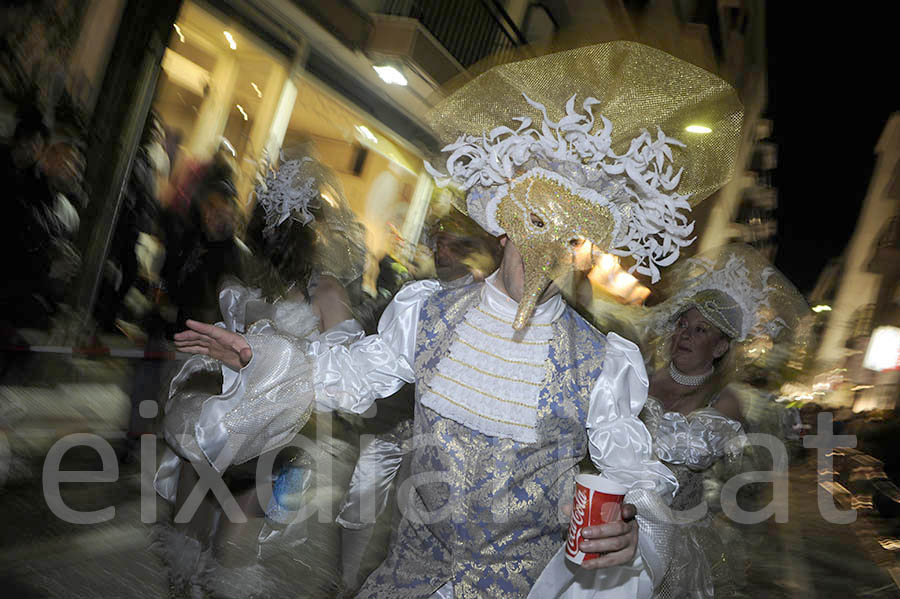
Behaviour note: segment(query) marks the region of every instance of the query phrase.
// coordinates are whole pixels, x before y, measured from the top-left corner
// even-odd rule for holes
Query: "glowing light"
[[[244,120],[247,121],[248,119],[248,114],[247,114],[242,106],[238,104],[236,107],[242,115]]]
[[[182,32],[181,29],[177,23],[173,24],[175,31],[179,38],[181,43],[185,43],[185,37]]]
[[[869,389],[873,388],[873,385],[857,385],[853,387],[852,386],[851,391],[857,391]]]
[[[863,361],[863,367],[875,371],[895,370],[900,369],[900,328],[888,326],[882,326],[875,329],[872,334]]]
[[[323,191],[320,195],[330,206],[335,208],[337,207],[337,203],[335,199],[327,192]]]
[[[818,484],[829,493],[836,498],[840,496],[847,497],[852,496],[850,492],[841,484],[833,481],[829,481],[820,481]]]
[[[600,269],[604,272],[609,272],[613,270],[618,264],[618,258],[611,254],[604,253],[600,258],[599,263]]]
[[[832,311],[832,307],[828,305],[818,305],[811,308],[812,311],[818,313],[830,311]]]
[[[690,125],[685,128],[687,132],[699,134],[707,134],[712,132],[712,129],[704,125],[694,124],[695,125]]]
[[[355,127],[358,133],[367,141],[374,143],[378,143],[378,139],[366,126],[360,125]]]
[[[258,86],[253,82],[249,83],[259,98],[262,98],[262,93]]]
[[[373,66],[373,68],[381,79],[386,83],[395,85],[406,86],[408,82],[405,76],[395,67],[388,65],[382,66]]]
[[[873,497],[870,495],[859,495],[851,497],[851,509],[873,509],[874,507]]]
[[[623,293],[621,295],[627,295],[637,283],[637,278],[626,272],[619,272],[612,281],[613,288]]]
[[[634,290],[628,299],[629,303],[637,305],[642,304],[650,294],[650,289],[644,286],[638,285]]]
[[[232,50],[236,50],[237,47],[236,42],[232,34],[228,31],[223,31],[224,36],[228,42],[230,47]]]

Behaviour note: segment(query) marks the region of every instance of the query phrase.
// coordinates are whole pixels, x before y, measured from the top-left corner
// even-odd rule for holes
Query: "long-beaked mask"
[[[424,164],[439,186],[451,185],[466,193],[465,212],[492,236],[506,234],[521,253],[525,268],[524,292],[515,321],[516,329],[525,326],[545,288],[570,270],[574,246],[584,240],[609,253],[633,259],[631,270],[658,281],[660,268],[676,262],[682,248],[692,243],[693,224],[689,219],[690,207],[710,195],[731,177],[742,131],[743,109],[734,89],[718,76],[653,48],[632,42],[611,42],[496,66],[462,86],[428,112],[427,122],[442,139],[456,139],[444,148],[446,173]],[[698,130],[706,134],[692,134],[684,142],[662,133]]]
[[[575,251],[585,242],[600,248],[607,248],[616,236],[620,216],[617,208],[595,191],[587,188],[579,188],[557,174],[542,168],[534,168],[510,183],[505,194],[497,205],[496,220],[521,254],[524,266],[524,288],[513,327],[520,330],[527,324],[541,296],[551,282],[563,279],[572,269]]]

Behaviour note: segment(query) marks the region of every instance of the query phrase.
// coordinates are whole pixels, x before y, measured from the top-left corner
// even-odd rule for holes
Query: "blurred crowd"
[[[169,130],[154,112],[147,120],[127,181],[104,266],[93,316],[100,332],[125,334],[142,345],[150,335],[165,333],[170,337],[189,318],[204,321],[218,321],[218,288],[226,276],[251,281],[256,274],[248,271],[254,251],[246,237],[253,234],[255,211],[243,208],[235,184],[236,166],[225,141],[210,160],[196,160],[185,155],[179,132]],[[84,127],[56,116],[52,130],[36,103],[25,101],[16,108],[14,130],[0,150],[4,179],[10,183],[9,210],[2,226],[7,284],[2,293],[2,318],[9,332],[17,328],[49,329],[61,307],[76,301],[74,291],[81,265],[79,231],[82,213],[91,199],[84,185],[86,163]],[[429,225],[411,260],[401,257],[401,245],[374,259],[378,265],[374,288],[367,293],[386,302],[408,279],[435,276],[451,279],[471,270],[482,277],[491,272],[497,257],[496,245],[463,217],[450,211],[443,215],[431,214]]]

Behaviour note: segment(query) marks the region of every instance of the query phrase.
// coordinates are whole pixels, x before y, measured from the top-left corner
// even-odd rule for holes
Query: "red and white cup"
[[[602,554],[592,553],[584,553],[578,549],[583,538],[582,531],[585,527],[594,526],[622,519],[621,508],[627,488],[601,476],[580,473],[575,480],[576,485],[573,506],[565,549],[567,559],[577,564],[599,557]]]

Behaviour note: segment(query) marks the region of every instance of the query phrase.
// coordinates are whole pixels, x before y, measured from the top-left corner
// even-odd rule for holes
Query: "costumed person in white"
[[[441,185],[453,183],[467,192],[468,214],[490,233],[503,237],[504,253],[499,270],[480,283],[445,290],[437,281],[421,281],[404,286],[385,311],[376,334],[344,347],[312,342],[294,371],[275,338],[237,335],[215,327],[194,324],[175,338],[180,349],[222,356],[247,382],[272,371],[274,360],[283,380],[314,385],[316,409],[362,412],[409,381],[417,384],[409,483],[399,490],[410,505],[393,536],[387,559],[365,582],[358,597],[546,597],[601,593],[605,596],[647,596],[665,571],[665,524],[652,520],[677,489],[675,476],[654,457],[649,433],[638,417],[649,385],[638,347],[614,334],[603,336],[564,302],[554,281],[570,274],[574,251],[584,242],[634,259],[634,269],[657,280],[660,267],[677,260],[680,248],[690,243],[689,193],[701,199],[719,187],[732,173],[743,112],[733,88],[712,74],[641,44],[616,41],[493,68],[458,90],[434,109],[429,122],[442,135],[453,129],[458,140],[447,147],[446,175],[429,166]],[[607,554],[577,567],[564,560],[561,507],[571,502],[578,463],[588,455],[604,476],[629,488],[623,521],[585,529],[581,550]],[[681,132],[700,114],[714,131],[699,144],[683,143],[644,128],[654,125]],[[311,355],[315,359],[311,380],[303,365]],[[253,353],[243,368],[241,354]]]
[[[679,513],[670,566],[655,596],[666,599],[736,597],[744,577],[743,536],[720,510],[721,483],[749,465],[741,463],[745,430],[759,420],[756,405],[748,405],[749,415],[733,383],[754,361],[763,361],[775,344],[783,348],[801,339],[801,317],[808,313],[808,306],[793,285],[749,245],[730,245],[688,260],[676,270],[671,278],[674,295],[651,310],[653,314],[648,320],[662,352],[664,363],[650,378],[649,397],[641,416],[652,436],[657,457],[675,473],[680,485],[671,507]],[[705,500],[712,508],[701,517],[692,517],[687,514]]]
[[[256,358],[277,368],[250,378],[242,377],[214,354],[192,356],[172,379],[162,429],[168,446],[154,481],[158,493],[173,504],[174,525],[162,526],[156,543],[169,568],[174,591],[200,596],[207,591],[222,597],[264,596],[301,589],[314,594],[317,588],[332,588],[337,574],[338,532],[335,528],[330,540],[319,538],[315,548],[326,567],[315,568],[305,580],[285,589],[268,566],[271,556],[292,553],[312,534],[307,522],[294,518],[301,507],[321,498],[315,492],[317,451],[333,451],[342,443],[349,451],[333,460],[324,485],[331,486],[342,457],[347,479],[355,459],[354,440],[330,439],[329,448],[295,447],[273,456],[316,422],[310,420],[314,393],[312,378],[314,360],[307,352],[310,342],[322,346],[355,341],[365,336],[362,327],[353,317],[345,288],[359,287],[366,258],[363,230],[344,199],[338,180],[304,146],[287,152],[277,170],[270,171],[257,188],[255,211],[248,228],[247,242],[252,253],[243,269],[252,288],[233,281],[220,290],[221,330],[266,338],[270,354],[259,348]],[[217,498],[207,496],[198,507],[184,506],[198,480],[197,468],[208,468],[222,477],[236,498],[235,508],[248,522],[234,523]],[[258,480],[256,458],[266,454],[274,459],[273,480]],[[291,374],[300,378],[287,384],[279,378],[278,360],[291,365]],[[271,486],[271,499],[260,506],[258,486]]]
[[[650,308],[593,304],[600,325],[627,327],[654,349],[650,352],[656,367],[650,377],[649,397],[640,415],[653,439],[655,455],[678,477],[679,487],[672,503],[674,529],[668,571],[653,596],[663,599],[737,597],[744,578],[746,530],[739,531],[721,510],[720,490],[724,481],[743,470],[767,470],[772,467],[756,463],[754,452],[746,446],[744,432],[759,432],[760,411],[766,408],[744,400],[734,384],[757,361],[762,368],[773,347],[785,349],[803,340],[802,319],[809,309],[799,292],[752,247],[735,243],[686,260],[667,276],[668,299]],[[710,509],[697,511],[703,502]],[[784,433],[770,428],[766,433]]]

